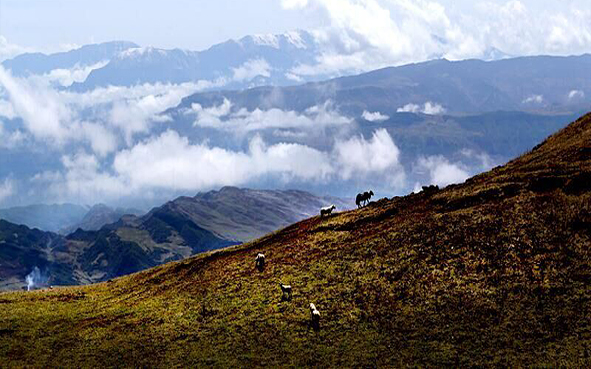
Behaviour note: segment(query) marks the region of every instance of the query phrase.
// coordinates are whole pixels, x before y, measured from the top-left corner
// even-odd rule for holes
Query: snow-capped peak
[[[267,46],[279,49],[281,42],[285,42],[297,48],[306,50],[307,46],[300,32],[296,31],[291,31],[285,33],[276,35],[274,34],[256,34],[251,36],[251,39],[254,44],[261,46]]]

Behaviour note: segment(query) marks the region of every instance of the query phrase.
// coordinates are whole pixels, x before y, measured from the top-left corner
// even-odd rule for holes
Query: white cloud
[[[308,137],[308,133],[306,132],[294,130],[282,129],[278,129],[274,131],[273,132],[273,136],[282,138],[293,139],[302,139]]]
[[[4,202],[6,199],[13,195],[15,190],[15,186],[14,181],[8,178],[1,182],[0,183],[0,203]]]
[[[21,145],[26,139],[26,134],[20,130],[16,130],[9,132],[5,130],[2,122],[0,120],[0,148],[6,148],[10,149]]]
[[[232,106],[232,102],[224,97],[224,101],[220,105],[207,108],[203,108],[200,104],[192,104],[191,110],[186,113],[193,113],[197,114],[197,118],[193,125],[197,126],[217,128],[221,128],[221,118],[226,117],[230,114]]]
[[[206,144],[190,144],[186,138],[180,137],[175,131],[168,131],[159,137],[151,139],[117,155],[114,162],[114,169],[132,188],[153,187],[192,189],[210,188],[225,185],[240,185],[264,175],[279,175],[285,178],[305,180],[321,180],[332,172],[328,156],[324,153],[302,145],[281,143],[268,147],[258,135],[251,140],[248,152],[231,151],[216,147],[211,147]]]
[[[105,156],[110,153],[116,151],[118,144],[118,138],[112,131],[100,124],[88,122],[82,122],[80,126],[82,135],[90,144],[93,151],[101,156]]]
[[[511,55],[534,55],[541,54],[568,55],[588,52],[591,46],[591,9],[572,2],[545,2],[543,6],[534,1],[503,1],[455,2],[436,0],[283,0],[284,8],[296,11],[306,10],[326,19],[327,26],[315,32],[317,42],[323,53],[317,58],[315,63],[298,66],[290,72],[295,75],[341,74],[375,69],[391,65],[398,65],[444,57],[453,60],[472,58],[484,58],[493,50],[500,50]]]
[[[33,51],[29,48],[24,47],[14,44],[10,43],[4,36],[0,36],[0,63],[6,59],[10,59],[20,54]]]
[[[101,169],[101,164],[96,156],[83,152],[76,153],[78,154],[63,157],[62,162],[65,169],[65,174],[57,172],[42,173],[35,178],[36,181],[48,181],[50,185],[50,191],[57,195],[67,199],[73,197],[83,198],[94,203],[128,195],[130,194],[131,189],[127,187],[125,183],[119,180]]]
[[[402,107],[397,109],[397,113],[422,113],[428,115],[438,115],[445,114],[446,110],[442,105],[435,103],[431,102],[427,102],[422,106],[416,104],[410,103]]]
[[[2,99],[0,99],[0,117],[8,118],[9,119],[13,119],[16,117],[16,113],[15,113],[11,103],[9,101]]]
[[[238,82],[251,80],[256,77],[260,76],[268,78],[270,77],[271,67],[265,59],[260,58],[258,59],[252,59],[245,62],[244,64],[237,68],[232,68],[233,74],[233,80]]]
[[[36,140],[60,147],[70,142],[88,142],[94,150],[102,156],[116,150],[118,141],[114,133],[103,124],[93,122],[81,121],[76,107],[69,103],[64,94],[55,90],[39,79],[23,79],[14,77],[0,66],[0,86],[4,88],[9,99],[9,107],[2,110],[8,111],[12,118],[21,117],[25,128]],[[23,136],[22,132],[18,131],[12,134],[12,142],[16,141]]]
[[[232,104],[229,100],[225,99],[221,105],[208,108],[204,108],[199,104],[193,104],[192,108],[192,112],[198,114],[194,126],[213,128],[223,130],[237,134],[243,134],[247,132],[256,131],[273,128],[278,129],[296,128],[302,130],[319,130],[323,127],[345,125],[352,123],[352,119],[343,116],[333,109],[331,101],[326,101],[325,104],[313,106],[300,113],[293,111],[286,111],[275,108],[264,110],[258,108],[252,111],[242,108],[232,113]]]
[[[71,85],[76,82],[82,82],[86,80],[89,75],[93,70],[101,68],[105,66],[109,61],[104,61],[92,65],[86,66],[77,65],[70,69],[57,69],[53,70],[48,73],[38,77],[46,80],[52,84],[56,84],[63,87],[67,87]]]
[[[478,172],[482,172],[487,171],[500,164],[499,162],[490,157],[487,153],[483,152],[477,152],[473,150],[468,149],[464,149],[459,153],[466,159],[472,162],[471,168],[476,170]]]
[[[383,129],[375,132],[368,141],[359,136],[346,140],[336,140],[333,149],[322,151],[304,145],[291,143],[266,144],[260,136],[256,135],[249,141],[248,150],[237,151],[211,146],[206,143],[192,143],[171,129],[159,136],[150,138],[116,154],[110,166],[102,163],[96,155],[83,152],[62,158],[63,172],[46,172],[36,175],[33,182],[47,186],[54,195],[64,201],[73,198],[83,198],[87,201],[111,201],[126,196],[149,196],[160,191],[182,190],[187,191],[201,191],[228,185],[243,185],[271,178],[288,183],[302,181],[308,183],[327,183],[333,180],[349,180],[384,183],[393,188],[404,187],[405,173],[399,161],[400,152],[387,132]]]
[[[415,104],[410,103],[396,110],[399,113],[417,113],[422,112],[421,106]]]
[[[400,151],[388,133],[385,129],[380,129],[374,132],[370,140],[366,140],[361,137],[354,137],[348,140],[342,141],[337,140],[333,152],[338,170],[339,176],[343,179],[347,180],[357,176],[361,177],[384,176],[390,181],[390,185],[396,187],[402,187],[404,180],[404,170],[400,162]]]
[[[425,102],[423,113],[429,115],[439,115],[443,114],[447,111],[446,110],[442,105],[429,102],[427,102],[426,104]]]
[[[133,135],[137,133],[146,133],[150,130],[149,123],[153,121],[160,121],[167,120],[167,117],[159,116],[159,114],[169,108],[177,106],[183,98],[199,90],[198,84],[190,84],[172,85],[162,85],[160,89],[156,88],[149,93],[132,98],[124,97],[113,101],[108,121],[114,126],[121,130],[128,145],[132,142]]]
[[[379,112],[370,112],[366,110],[364,110],[362,114],[362,118],[370,122],[379,122],[384,121],[389,119],[389,116],[383,114]]]
[[[584,91],[578,90],[573,90],[569,92],[568,96],[569,100],[579,99],[583,99],[585,98],[585,94]]]
[[[112,198],[163,189],[197,190],[228,185],[240,185],[267,175],[274,175],[285,180],[297,180],[318,181],[324,179],[332,173],[328,155],[303,145],[279,143],[268,147],[258,135],[250,141],[249,150],[244,152],[227,150],[202,144],[191,144],[188,139],[180,136],[174,131],[167,131],[161,135],[142,142],[130,149],[119,152],[115,157],[112,168],[112,172],[101,170],[99,160],[93,155],[82,153],[72,157],[64,157],[63,162],[66,171],[65,175],[53,173],[44,173],[39,175],[36,180],[53,182],[52,188],[63,195],[72,194],[81,194],[86,198]]]
[[[544,97],[541,95],[531,95],[522,101],[523,104],[542,104],[544,101]]]
[[[47,76],[35,76],[26,79],[14,77],[0,66],[0,88],[4,89],[7,100],[0,99],[0,115],[12,119],[17,117],[22,119],[26,130],[37,140],[59,148],[70,142],[87,142],[101,157],[116,150],[121,141],[131,146],[135,134],[148,132],[152,121],[162,121],[168,118],[158,114],[167,109],[178,105],[184,97],[220,82],[200,81],[196,83],[172,84],[147,84],[130,87],[116,87],[98,88],[89,92],[77,93],[64,90],[57,90],[51,86],[52,79]]]
[[[281,2],[284,7],[288,9],[299,8],[304,7],[308,4],[308,0],[282,0]]]
[[[301,77],[293,73],[289,72],[287,72],[286,74],[285,72],[285,77],[289,80],[293,81],[297,83],[300,83],[304,81],[305,80]]]
[[[470,177],[468,170],[462,163],[452,163],[446,158],[442,156],[430,156],[428,157],[420,157],[416,163],[415,170],[419,173],[426,173],[429,178],[429,183],[440,186],[446,186],[450,184],[463,182]]]
[[[11,104],[14,114],[22,118],[25,126],[36,138],[43,139],[49,139],[58,144],[62,144],[74,133],[71,126],[72,120],[72,112],[61,100],[57,92],[42,85],[33,85],[29,81],[13,77],[10,73],[6,71],[0,65],[0,86],[4,88]]]

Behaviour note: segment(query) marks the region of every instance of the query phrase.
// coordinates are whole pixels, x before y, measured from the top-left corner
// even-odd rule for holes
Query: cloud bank
[[[438,58],[454,60],[473,58],[487,58],[493,54],[526,55],[544,54],[565,55],[586,53],[591,47],[591,9],[575,2],[546,2],[509,0],[505,1],[455,2],[439,0],[282,0],[283,7],[291,10],[313,12],[324,19],[327,26],[315,32],[316,39],[324,53],[316,58],[316,64],[300,65],[291,71],[294,79],[299,76],[349,73],[353,71],[364,71],[392,65],[398,65]]]
[[[156,137],[149,138],[128,149],[117,152],[110,164],[105,165],[96,155],[85,152],[62,156],[63,171],[39,173],[34,180],[50,189],[57,198],[66,199],[78,196],[95,201],[116,199],[122,196],[148,196],[159,191],[181,190],[194,192],[229,185],[237,186],[271,178],[285,183],[304,182],[310,184],[338,180],[346,181],[369,177],[373,180],[386,181],[390,187],[404,187],[405,172],[399,160],[400,152],[387,132],[383,129],[374,132],[371,138],[356,137],[346,140],[337,140],[330,151],[321,151],[301,144],[289,143],[266,144],[260,136],[256,135],[250,140],[247,150],[237,151],[211,146],[207,143],[194,143],[171,129]]]
[[[17,78],[0,66],[0,115],[9,119],[20,118],[26,132],[39,142],[58,149],[68,144],[89,144],[93,151],[102,156],[112,153],[118,149],[122,144],[131,145],[136,134],[149,132],[151,123],[167,120],[159,114],[167,109],[178,105],[183,97],[211,86],[210,82],[203,81],[194,83],[174,84],[147,84],[129,87],[114,87],[100,88],[84,93],[78,93],[55,89],[51,83],[55,81],[45,76],[34,76],[30,78]]]
[[[269,129],[283,129],[296,128],[300,130],[321,130],[325,127],[351,124],[353,120],[339,114],[333,107],[331,102],[327,101],[323,104],[310,107],[301,113],[273,108],[266,110],[258,108],[252,111],[242,108],[236,111],[232,111],[232,102],[225,98],[223,103],[217,106],[204,108],[199,104],[193,104],[191,109],[188,113],[197,115],[194,126],[205,128],[212,128],[238,134]]]

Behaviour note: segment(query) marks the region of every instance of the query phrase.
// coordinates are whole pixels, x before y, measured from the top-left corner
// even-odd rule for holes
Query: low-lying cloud
[[[370,122],[381,122],[389,119],[389,116],[383,114],[379,112],[370,112],[366,110],[364,110],[362,114],[362,118]]]
[[[32,51],[31,49],[9,42],[4,36],[0,36],[0,62],[18,55],[21,54]]]
[[[423,157],[419,158],[416,164],[415,170],[420,173],[427,173],[429,183],[443,187],[451,184],[464,182],[470,176],[468,168],[463,163],[452,163],[446,158],[442,156],[431,156],[427,157]]]
[[[266,60],[261,58],[256,59],[252,59],[247,61],[242,65],[236,68],[232,68],[233,76],[233,81],[239,82],[244,81],[248,81],[260,76],[268,78],[270,77],[272,68]]]
[[[270,178],[284,183],[305,182],[309,184],[324,184],[334,180],[339,181],[359,180],[383,182],[392,189],[404,187],[405,172],[400,162],[400,152],[387,132],[382,129],[377,131],[367,140],[360,136],[344,140],[336,140],[333,148],[328,151],[322,151],[305,145],[292,143],[280,143],[269,145],[257,134],[251,139],[247,150],[231,150],[202,143],[191,143],[188,138],[180,136],[176,131],[170,130],[116,153],[111,164],[106,165],[95,155],[84,152],[62,157],[63,171],[39,173],[33,180],[37,183],[47,186],[58,199],[66,200],[74,196],[81,196],[89,201],[104,201],[117,199],[123,196],[148,196],[159,191],[201,191],[228,185],[243,185]]]
[[[574,100],[583,99],[585,98],[585,94],[584,91],[580,90],[573,90],[569,92],[568,96],[569,100]]]
[[[427,102],[423,105],[419,105],[411,103],[397,109],[397,113],[420,113],[428,115],[440,115],[446,113],[446,109],[441,105],[436,103],[431,102]]]
[[[542,104],[544,101],[544,97],[541,95],[533,95],[529,96],[522,101],[523,104]]]
[[[310,107],[301,113],[295,111],[283,110],[276,108],[265,110],[258,108],[252,111],[242,108],[232,112],[232,102],[226,99],[222,104],[204,109],[200,104],[193,104],[191,112],[197,115],[194,125],[200,127],[222,130],[238,134],[269,129],[283,129],[296,128],[300,130],[320,130],[325,127],[351,124],[353,120],[342,115],[334,109],[332,104],[329,100],[323,104]]]
[[[422,185],[436,185],[443,187],[452,184],[463,182],[471,176],[475,174],[489,170],[500,163],[484,152],[479,152],[469,149],[464,149],[455,155],[457,160],[453,161],[441,155],[429,156],[421,156],[414,164],[413,169],[413,173],[422,179],[423,183],[419,182],[415,183],[414,192],[420,192]]]
[[[159,114],[163,111],[178,105],[184,97],[212,86],[211,82],[203,81],[194,83],[174,84],[147,84],[129,87],[114,87],[98,88],[89,92],[79,93],[55,89],[50,78],[35,76],[28,78],[14,77],[0,66],[0,92],[3,91],[4,98],[0,98],[0,115],[9,119],[20,118],[26,132],[30,133],[33,138],[42,143],[58,149],[69,143],[88,143],[95,153],[104,156],[115,151],[123,143],[131,145],[136,134],[150,132],[152,122],[164,121],[168,118]]]
[[[384,177],[388,180],[390,186],[394,188],[404,186],[405,173],[400,160],[400,151],[394,142],[392,138],[385,129],[380,129],[375,131],[370,139],[366,140],[362,137],[358,136],[342,141],[337,140],[334,150],[334,154],[336,161],[339,175],[343,180],[348,180],[357,176],[361,178],[376,176],[381,178]]]
[[[108,61],[104,61],[91,65],[80,65],[78,64],[69,69],[55,69],[41,76],[35,76],[31,78],[38,78],[47,81],[49,84],[64,87],[70,87],[74,82],[80,83],[85,81],[92,71],[103,67],[108,64]]]

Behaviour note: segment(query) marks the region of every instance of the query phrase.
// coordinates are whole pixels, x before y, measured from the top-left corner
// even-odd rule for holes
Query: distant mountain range
[[[218,191],[198,194],[195,198],[182,197],[152,210],[144,216],[125,215],[121,219],[98,230],[84,230],[80,228],[67,236],[16,225],[5,221],[0,221],[0,289],[13,289],[23,287],[26,276],[36,267],[46,276],[47,284],[64,285],[92,283],[131,273],[169,261],[182,259],[194,254],[251,240],[300,220],[316,215],[321,207],[334,203],[340,211],[353,207],[353,202],[331,197],[321,197],[300,191],[275,191],[253,190],[226,187]],[[99,206],[89,213],[88,220],[105,210],[105,206]]]
[[[85,90],[112,85],[121,85],[126,86],[147,83],[179,83],[201,81],[210,81],[225,88],[242,88],[254,85],[277,85],[294,84],[301,81],[289,77],[289,71],[299,64],[312,63],[319,52],[312,36],[303,30],[279,35],[257,36],[248,36],[238,40],[230,40],[203,51],[189,51],[178,49],[166,50],[149,47],[141,48],[133,48],[119,54],[107,65],[90,73],[86,81],[71,87],[76,90]]]
[[[439,104],[449,113],[479,113],[503,110],[519,110],[553,112],[578,112],[589,106],[591,99],[591,84],[588,73],[591,63],[591,55],[564,57],[539,56],[512,58],[497,49],[488,50],[483,57],[489,61],[471,60],[453,62],[443,59],[383,69],[358,75],[291,87],[305,82],[326,80],[331,74],[308,76],[293,73],[298,66],[313,65],[322,54],[322,49],[313,35],[305,31],[294,31],[276,35],[252,35],[218,44],[202,51],[192,51],[177,49],[168,50],[151,47],[141,47],[131,42],[120,41],[84,46],[76,50],[48,55],[38,53],[24,54],[3,62],[3,66],[19,76],[48,73],[52,70],[94,65],[106,62],[90,72],[85,81],[73,84],[70,88],[79,92],[107,86],[129,86],[147,83],[179,83],[205,81],[204,88],[212,90],[237,90],[259,86],[287,86],[279,90],[269,87],[224,94],[239,105],[250,108],[270,106],[301,110],[328,99],[333,100],[343,111],[360,115],[364,109],[378,110],[386,114],[393,114],[399,110],[421,112],[427,102]],[[201,95],[187,98],[187,103],[196,101],[219,100],[219,95]],[[284,99],[276,99],[279,92]]]
[[[0,219],[19,225],[25,225],[30,228],[37,228],[44,231],[57,232],[66,227],[72,226],[80,222],[89,210],[87,207],[73,204],[55,204],[51,205],[41,204],[33,205],[0,209]]]
[[[132,42],[118,41],[99,44],[86,45],[74,50],[52,54],[34,53],[28,53],[20,55],[12,59],[1,62],[6,69],[10,69],[14,75],[21,77],[26,77],[32,75],[41,75],[49,73],[53,70],[60,69],[70,69],[79,66],[90,66],[102,62],[111,60],[124,51],[133,48],[140,47]]]
[[[68,234],[74,232],[79,228],[88,231],[97,231],[105,225],[117,222],[123,215],[132,215],[139,216],[146,213],[140,210],[131,208],[112,208],[103,204],[98,204],[89,209],[82,219],[71,225],[64,225],[58,230],[62,234]]]
[[[147,83],[180,83],[202,81],[209,81],[213,88],[242,88],[267,84],[282,85],[299,83],[307,79],[295,76],[289,72],[297,66],[303,64],[312,64],[321,51],[313,36],[306,31],[294,31],[276,35],[261,35],[247,36],[237,40],[230,40],[201,51],[193,51],[178,49],[167,50],[150,47],[140,47],[134,43],[122,41],[91,45],[67,52],[48,55],[39,53],[24,54],[2,63],[4,67],[11,70],[16,76],[28,76],[34,74],[45,74],[56,69],[68,69],[78,66],[91,66],[101,62],[107,63],[92,71],[86,81],[73,84],[70,89],[77,91],[87,91],[98,87],[117,86],[129,86]],[[308,80],[319,80],[328,76],[315,76]]]
[[[498,111],[565,112],[585,110],[591,103],[591,79],[588,74],[591,69],[591,53],[580,56],[562,57],[539,56],[508,59],[487,62],[479,60],[449,61],[445,59],[382,69],[358,75],[333,79],[326,81],[286,87],[261,87],[240,91],[222,91],[198,93],[186,98],[179,108],[190,108],[192,104],[198,103],[205,107],[222,104],[224,99],[232,101],[234,111],[244,108],[250,111],[259,108],[274,108],[302,112],[313,106],[330,101],[343,113],[360,118],[364,111],[381,113],[390,116],[400,112],[431,114],[476,114]],[[425,103],[432,103],[432,108],[425,107]],[[437,105],[442,109],[435,109]]]
[[[57,233],[66,234],[73,232],[78,228],[85,230],[97,230],[107,224],[115,222],[121,218],[124,214],[140,215],[144,213],[143,211],[131,208],[118,208],[114,209],[103,204],[99,204],[90,208],[86,206],[71,204],[38,204],[25,206],[0,209],[0,219],[19,225],[24,225],[30,228],[37,228],[40,230]]]

